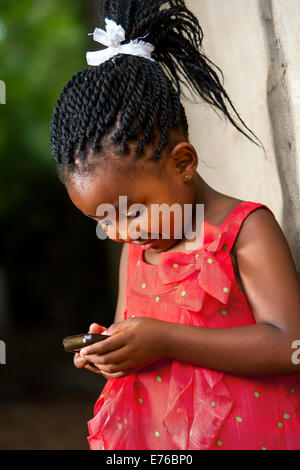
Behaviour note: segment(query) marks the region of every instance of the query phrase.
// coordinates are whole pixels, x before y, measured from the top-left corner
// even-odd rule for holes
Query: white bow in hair
[[[86,57],[88,65],[97,66],[118,54],[129,54],[144,57],[152,61],[155,61],[151,57],[151,53],[154,51],[155,47],[150,43],[145,42],[138,39],[131,40],[129,43],[121,45],[121,42],[125,40],[125,32],[124,28],[113,20],[105,18],[106,27],[106,31],[100,28],[95,28],[94,33],[90,33],[93,37],[94,40],[108,47],[102,50],[87,52]]]

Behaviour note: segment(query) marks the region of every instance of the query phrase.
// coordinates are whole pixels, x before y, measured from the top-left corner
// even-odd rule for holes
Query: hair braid
[[[136,147],[135,157],[140,159],[143,148],[151,142],[154,147],[154,128],[158,131],[159,141],[151,156],[153,160],[159,159],[163,148],[168,144],[171,131],[177,126],[188,140],[188,124],[184,108],[180,99],[184,94],[182,85],[186,86],[194,96],[201,99],[215,110],[219,110],[236,128],[240,132],[257,145],[239,126],[229,111],[229,106],[246,129],[255,136],[240,117],[221,83],[218,71],[224,83],[224,79],[221,69],[206,57],[202,48],[203,32],[197,18],[186,6],[184,0],[115,0],[102,0],[104,16],[123,26],[126,36],[125,42],[139,38],[151,43],[155,48],[152,54],[153,62],[142,57],[120,54],[97,66],[90,66],[74,75],[64,87],[55,105],[51,123],[51,145],[53,157],[58,165],[60,175],[73,170],[76,158],[80,158],[82,163],[89,165],[87,154],[92,148],[99,159],[102,139],[112,133],[112,141],[121,151],[121,155],[127,155],[129,141],[134,139]],[[103,158],[109,158],[108,153],[102,152]]]

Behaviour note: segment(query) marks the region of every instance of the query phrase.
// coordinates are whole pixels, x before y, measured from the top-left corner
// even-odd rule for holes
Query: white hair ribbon
[[[90,33],[93,37],[94,40],[108,47],[102,50],[87,52],[86,57],[88,65],[97,66],[118,54],[127,54],[139,56],[146,58],[152,61],[156,61],[150,57],[155,48],[151,43],[145,42],[138,39],[131,40],[129,43],[121,45],[120,43],[125,40],[125,31],[121,25],[119,25],[113,20],[105,18],[106,27],[106,31],[100,28],[95,28],[94,33]]]

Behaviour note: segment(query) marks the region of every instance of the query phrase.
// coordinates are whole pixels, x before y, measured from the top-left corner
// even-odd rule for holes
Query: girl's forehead
[[[127,196],[128,200],[137,201],[142,202],[142,198],[147,198],[155,192],[160,190],[162,183],[161,176],[152,172],[132,170],[127,172],[124,168],[114,169],[107,166],[101,169],[98,169],[87,174],[74,173],[66,185],[68,193],[73,203],[83,212],[95,214],[98,206],[105,203],[115,205],[118,201],[120,196]]]

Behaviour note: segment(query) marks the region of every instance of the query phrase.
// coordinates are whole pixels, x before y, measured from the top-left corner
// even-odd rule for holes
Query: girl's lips
[[[141,245],[142,249],[144,250],[148,250],[152,248],[154,241],[153,239],[152,241],[151,241],[148,243]]]
[[[154,240],[150,239],[142,242],[140,241],[134,241],[131,243],[138,245],[145,245],[150,243]]]
[[[149,240],[147,240],[143,242],[139,242],[135,241],[132,242],[133,244],[141,246],[141,247],[143,250],[147,250],[151,248],[155,240],[151,239]]]

